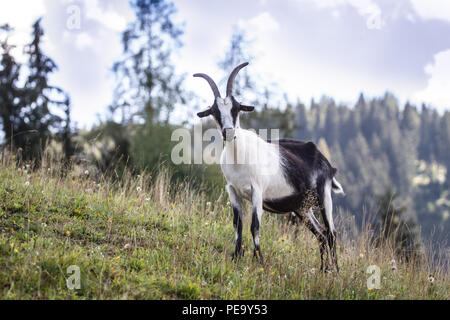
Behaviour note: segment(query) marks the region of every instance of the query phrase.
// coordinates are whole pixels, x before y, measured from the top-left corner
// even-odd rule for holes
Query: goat
[[[197,114],[201,118],[213,116],[218,128],[221,132],[225,145],[220,159],[221,168],[227,182],[226,189],[231,202],[234,216],[233,222],[236,242],[235,250],[232,256],[236,260],[244,254],[242,246],[242,228],[243,224],[242,199],[252,202],[252,216],[251,229],[254,245],[254,255],[263,265],[263,258],[260,246],[260,227],[263,210],[279,214],[285,214],[294,213],[303,222],[319,241],[321,260],[321,271],[328,270],[328,246],[331,252],[331,258],[337,271],[339,271],[336,249],[336,232],[333,220],[331,191],[344,194],[343,188],[335,177],[337,170],[331,166],[329,162],[312,142],[304,142],[292,139],[280,139],[276,141],[265,141],[254,132],[240,128],[239,118],[240,112],[249,112],[254,111],[255,107],[244,105],[236,101],[232,94],[234,80],[241,69],[247,66],[248,62],[242,64],[235,68],[229,77],[227,84],[226,97],[222,99],[216,83],[208,75],[200,73],[193,76],[203,78],[209,83],[214,95],[214,103],[208,109]],[[320,224],[314,214],[315,205],[309,202],[311,193],[316,197],[325,227]],[[230,163],[227,159],[237,154],[246,159],[243,163]],[[273,170],[268,175],[261,162],[263,158]],[[252,159],[257,161],[253,164],[247,162]],[[324,266],[324,253],[326,253],[326,263]]]

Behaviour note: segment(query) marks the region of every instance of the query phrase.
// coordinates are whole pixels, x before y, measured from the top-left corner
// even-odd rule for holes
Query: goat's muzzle
[[[235,136],[235,129],[233,128],[225,128],[222,130],[222,134],[223,140],[229,142],[233,140]]]

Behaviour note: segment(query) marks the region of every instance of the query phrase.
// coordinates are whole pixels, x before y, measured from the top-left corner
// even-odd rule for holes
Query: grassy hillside
[[[60,169],[45,164],[41,170],[32,173],[27,167],[3,163],[0,169],[0,299],[447,299],[450,288],[448,276],[439,266],[433,270],[424,263],[417,265],[396,261],[396,270],[392,270],[393,253],[389,248],[373,248],[368,244],[366,232],[352,240],[344,232],[340,236],[339,255],[341,275],[318,273],[320,262],[317,242],[305,228],[289,225],[274,215],[264,214],[261,229],[262,252],[265,256],[265,266],[253,261],[248,209],[245,220],[244,233],[245,256],[237,263],[230,261],[234,246],[234,232],[232,224],[232,213],[225,195],[220,199],[209,199],[190,190],[187,184],[169,186],[167,174],[161,173],[158,177],[142,176],[135,179],[124,177],[122,185],[114,184],[103,178],[95,180],[82,170],[72,172],[62,179]],[[368,291],[366,268],[374,263],[381,268],[381,289]],[[79,266],[81,273],[81,290],[67,289],[66,280],[71,274],[66,271],[70,265]]]

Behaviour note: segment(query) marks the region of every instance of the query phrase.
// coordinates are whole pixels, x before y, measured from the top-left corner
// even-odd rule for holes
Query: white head
[[[239,112],[250,112],[254,110],[254,107],[250,106],[245,106],[236,101],[232,94],[233,84],[236,76],[241,69],[250,63],[243,63],[234,69],[228,80],[227,87],[227,93],[226,98],[222,99],[216,84],[207,74],[195,74],[194,77],[202,77],[208,82],[213,92],[215,97],[213,105],[206,110],[197,114],[201,118],[203,118],[212,115],[219,129],[222,133],[223,139],[226,141],[232,141],[235,136],[235,129],[239,127]]]

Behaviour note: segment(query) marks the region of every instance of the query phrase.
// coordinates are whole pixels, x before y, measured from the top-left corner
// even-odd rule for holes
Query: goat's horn
[[[227,87],[227,92],[226,90],[227,97],[231,96],[232,94],[233,86],[235,78],[241,69],[245,67],[250,64],[247,62],[245,63],[244,63],[235,68],[231,74],[228,80]]]
[[[194,77],[200,77],[205,79],[209,84],[214,94],[215,98],[216,98],[220,97],[220,93],[218,89],[216,84],[215,83],[212,79],[212,78],[207,75],[202,73],[197,73],[199,74],[194,74]]]

